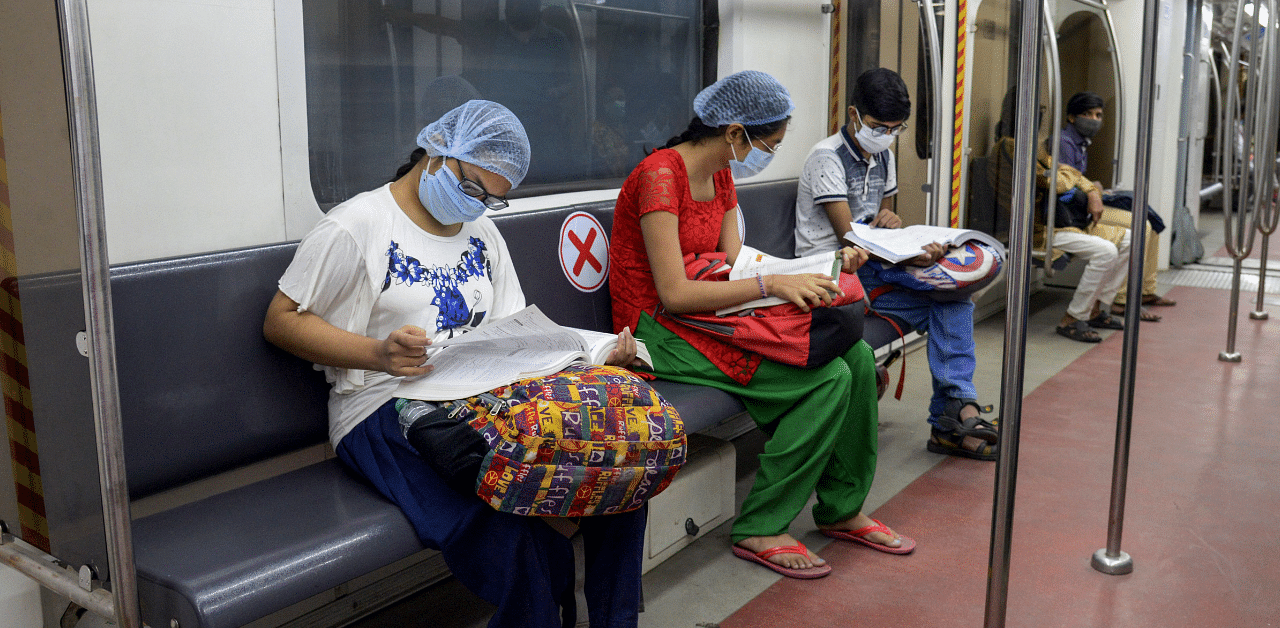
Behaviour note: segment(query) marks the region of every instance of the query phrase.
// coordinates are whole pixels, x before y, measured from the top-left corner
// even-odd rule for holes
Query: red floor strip
[[[1092,553],[1106,544],[1122,336],[1114,334],[1026,397],[1022,417],[1007,627],[1275,626],[1280,612],[1280,492],[1275,479],[1280,463],[1280,432],[1275,425],[1280,352],[1280,311],[1271,322],[1240,319],[1236,346],[1245,359],[1238,365],[1216,360],[1224,345],[1229,291],[1182,287],[1170,291],[1179,306],[1159,309],[1165,321],[1141,327],[1127,506],[1122,548],[1134,557],[1135,572],[1125,576],[1105,576],[1088,566]],[[893,556],[836,542],[821,554],[835,567],[832,575],[819,581],[782,580],[722,623],[721,628],[892,626],[983,626],[995,465],[948,458],[881,507],[874,515],[920,543],[913,556]]]

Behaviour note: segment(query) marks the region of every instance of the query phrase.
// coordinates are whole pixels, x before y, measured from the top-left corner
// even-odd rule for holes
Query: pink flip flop
[[[876,523],[853,531],[823,529],[819,531],[826,536],[840,540],[852,541],[882,552],[893,554],[909,554],[916,548],[916,542],[909,537],[898,535],[902,545],[893,547],[869,541],[865,538],[869,533],[880,532],[890,536],[894,534],[889,528],[876,519],[871,519]]]
[[[830,565],[824,565],[803,569],[792,569],[769,561],[768,558],[780,554],[798,554],[808,556],[808,551],[803,544],[799,543],[793,546],[782,546],[771,548],[755,553],[736,545],[732,547],[734,555],[742,559],[762,565],[784,576],[799,579],[813,579],[823,577],[831,573],[832,569]]]

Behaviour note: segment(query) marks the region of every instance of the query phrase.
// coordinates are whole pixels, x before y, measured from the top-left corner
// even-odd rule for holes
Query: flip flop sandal
[[[1172,306],[1176,305],[1176,301],[1164,297],[1159,295],[1144,295],[1142,298],[1142,304],[1152,306]]]
[[[896,535],[901,542],[901,546],[896,547],[889,546],[867,540],[866,536],[872,533],[879,532],[889,535],[894,535],[893,531],[876,519],[871,519],[876,523],[856,530],[835,530],[819,529],[822,534],[831,538],[858,543],[882,552],[899,555],[911,553],[916,548],[916,542],[908,536]]]
[[[1097,335],[1087,323],[1083,321],[1076,321],[1069,325],[1056,327],[1056,333],[1063,336],[1076,341],[1088,343],[1096,343],[1101,342],[1101,337]]]
[[[1144,307],[1140,307],[1140,320],[1146,322],[1158,322],[1162,320],[1161,316],[1150,311]],[[1115,316],[1123,316],[1125,313],[1125,308],[1122,306],[1117,306],[1113,305],[1111,309],[1111,314]]]
[[[828,564],[805,569],[792,569],[767,560],[771,557],[780,554],[798,554],[808,556],[808,550],[801,542],[793,546],[782,546],[771,548],[755,553],[736,545],[732,546],[733,554],[739,558],[762,565],[784,576],[799,579],[813,579],[823,577],[831,573],[832,567]]]
[[[995,423],[982,419],[980,415],[961,420],[960,413],[965,406],[973,406],[980,414],[992,412],[994,408],[990,405],[984,406],[979,405],[974,399],[952,399],[947,402],[943,414],[935,417],[935,423],[940,431],[954,433],[959,439],[968,436],[978,438],[987,442],[997,442],[999,435]]]
[[[1086,321],[1089,326],[1095,328],[1122,330],[1124,329],[1124,323],[1109,314],[1101,313],[1099,315]]]
[[[998,456],[998,445],[993,443],[984,443],[975,450],[966,449],[962,446],[963,438],[955,433],[949,433],[934,429],[926,445],[927,450],[933,453],[943,454],[983,461],[995,461]]]

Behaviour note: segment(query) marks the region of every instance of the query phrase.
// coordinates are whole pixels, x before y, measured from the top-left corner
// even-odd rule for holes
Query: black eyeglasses
[[[901,135],[907,130],[908,126],[905,122],[893,127],[878,123],[874,124],[868,123],[865,119],[861,119],[861,115],[859,111],[858,113],[861,122],[870,128],[872,133],[876,135],[888,135],[896,137]],[[855,106],[855,113],[857,111]]]
[[[468,178],[462,170],[461,166],[461,162],[459,162],[460,181],[458,185],[459,189],[468,195],[477,198],[484,204],[487,209],[494,210],[499,210],[507,208],[509,204],[506,198],[501,196],[491,194],[478,182]]]

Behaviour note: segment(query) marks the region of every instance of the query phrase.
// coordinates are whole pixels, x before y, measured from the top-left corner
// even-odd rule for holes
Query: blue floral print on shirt
[[[437,331],[467,326],[474,327],[482,321],[487,312],[472,312],[461,290],[462,285],[472,278],[492,277],[492,270],[485,241],[471,236],[467,250],[462,253],[459,263],[452,267],[438,266],[426,267],[417,259],[404,253],[397,242],[392,240],[386,254],[388,258],[388,268],[381,291],[386,291],[394,283],[408,286],[422,284],[431,287],[435,293],[431,303],[437,307],[439,313],[436,321]]]

